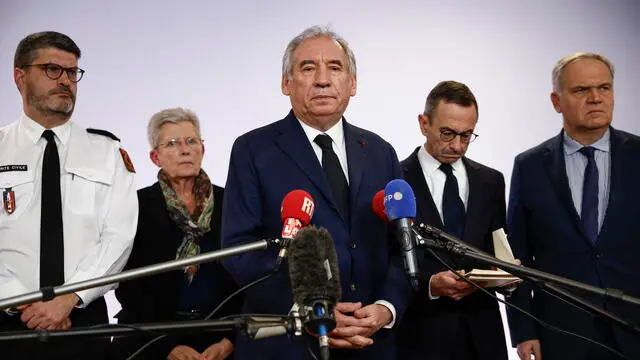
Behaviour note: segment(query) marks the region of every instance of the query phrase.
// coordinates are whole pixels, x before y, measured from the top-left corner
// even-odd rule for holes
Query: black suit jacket
[[[444,297],[434,300],[429,300],[427,280],[415,295],[398,330],[398,339],[399,359],[452,359],[457,345],[464,340],[472,343],[475,355],[473,359],[498,360],[507,358],[505,337],[497,301],[483,292],[477,291],[459,301]],[[493,253],[492,231],[505,227],[506,220],[504,176],[499,172],[466,158],[462,158],[469,182],[469,194],[463,240],[473,246],[489,253]],[[417,208],[416,221],[443,228],[443,224],[426,182],[418,158],[418,148],[408,158],[401,162],[405,179],[412,187],[416,196]],[[427,279],[439,272],[447,270],[447,268],[428,255],[421,256],[421,271]],[[453,257],[443,252],[437,254],[456,269],[488,268],[468,260]],[[470,335],[470,339],[460,339],[461,333]],[[467,326],[466,331],[460,331],[460,326]]]
[[[168,214],[166,203],[160,185],[156,181],[154,185],[138,190],[139,208],[139,217],[137,231],[132,252],[125,268],[127,270],[175,259],[177,249],[183,236],[182,232]],[[181,270],[177,270],[121,283],[115,294],[123,308],[116,316],[120,323],[164,322],[175,320],[175,315],[179,305],[181,289],[185,282],[184,274]],[[211,219],[211,230],[199,240],[213,243],[213,250],[220,249],[220,236],[223,193],[223,188],[213,185],[214,209]],[[165,358],[174,346],[180,344],[195,346],[203,341],[193,337],[183,337],[171,336],[148,349],[141,355],[142,359]],[[220,293],[221,300],[238,288],[219,262],[200,264],[199,272],[207,272],[216,279],[218,286],[216,290]],[[115,354],[114,358],[124,358],[150,339],[146,337],[117,338],[114,342]],[[215,314],[214,319],[227,315],[240,313],[242,298],[231,301]],[[206,333],[208,346],[218,341],[224,336],[233,341],[233,334]],[[205,349],[195,349],[201,351]]]

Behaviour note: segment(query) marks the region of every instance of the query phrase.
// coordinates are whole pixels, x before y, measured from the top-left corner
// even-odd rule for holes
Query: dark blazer
[[[604,222],[595,245],[591,244],[583,232],[579,216],[573,203],[566,173],[563,145],[563,133],[517,156],[515,160],[512,178],[508,213],[509,239],[516,256],[522,260],[524,265],[599,287],[617,289],[635,297],[640,297],[640,224],[638,213],[640,198],[640,137],[610,128],[610,194]],[[597,350],[582,340],[552,332],[539,326],[529,319],[509,310],[509,322],[514,345],[526,340],[541,339],[544,360],[565,359],[583,359]],[[592,338],[596,336],[593,318],[558,301],[546,294],[535,290],[535,297],[531,299],[529,286],[521,286],[512,298],[515,303],[545,321],[560,328]],[[640,308],[614,301],[604,301],[601,297],[586,295],[586,299],[606,308],[625,319],[640,323]],[[640,337],[631,335],[618,328],[614,328],[615,339],[627,357],[637,359],[640,353]]]
[[[282,230],[280,215],[281,202],[286,194],[295,189],[305,190],[313,197],[316,209],[311,224],[326,227],[333,238],[338,257],[343,301],[360,301],[365,305],[383,299],[395,305],[398,318],[402,317],[410,290],[403,273],[401,258],[397,256],[390,257],[390,247],[396,247],[396,242],[388,237],[387,225],[372,212],[371,207],[372,197],[392,179],[402,177],[395,152],[390,144],[371,132],[356,127],[343,120],[349,175],[350,213],[347,220],[340,214],[321,166],[303,130],[291,111],[286,118],[243,135],[236,140],[232,150],[224,204],[223,233],[223,245],[227,247],[267,237],[279,237]],[[293,304],[288,268],[284,267],[277,275],[249,289],[246,294],[244,312],[288,314]],[[311,358],[307,350],[307,343],[317,348],[317,339],[291,338],[282,336],[258,341],[249,341],[241,337],[237,339],[236,359],[304,359]],[[226,259],[222,262],[239,284],[245,284],[270,272],[274,265],[278,249],[273,248]],[[353,358],[372,359],[393,359],[395,354],[393,334],[389,330],[381,329],[374,337],[375,345],[352,353]]]
[[[137,231],[132,252],[124,270],[132,269],[175,259],[177,249],[182,240],[183,233],[169,215],[160,184],[157,182],[151,186],[138,190],[139,216]],[[168,322],[178,320],[175,316],[180,304],[181,289],[185,282],[184,272],[180,271],[172,271],[120,283],[119,288],[114,292],[123,309],[116,316],[120,323]],[[165,358],[174,346],[180,344],[189,345],[200,351],[197,346],[207,346],[219,341],[225,336],[233,341],[233,333],[205,333],[206,341],[194,336],[170,336],[156,343],[140,355],[142,359]],[[207,273],[215,279],[218,285],[215,290],[220,302],[238,288],[219,262],[200,264],[199,273]],[[221,211],[223,200],[223,188],[213,185],[214,209],[211,219],[211,230],[200,239],[201,244],[208,241],[214,250],[220,248]],[[118,359],[127,357],[151,338],[148,337],[123,337],[114,339],[114,358]],[[225,305],[219,312],[214,315],[216,319],[226,315],[240,313],[241,298]]]
[[[473,359],[483,359],[490,360],[507,359],[505,336],[497,301],[479,290],[457,302],[445,296],[434,300],[429,300],[427,280],[424,285],[415,295],[398,330],[399,359],[452,359],[456,348],[461,343],[466,341],[473,344],[474,354]],[[505,187],[503,174],[497,171],[464,157],[462,160],[466,170],[469,183],[469,193],[463,239],[467,243],[487,252],[493,253],[492,231],[505,227]],[[417,210],[416,220],[443,229],[443,224],[426,182],[418,158],[419,147],[409,157],[401,162],[405,179],[412,187],[416,196]],[[421,260],[421,270],[427,279],[439,272],[447,270],[446,267],[427,254]],[[442,252],[437,253],[456,269],[489,268],[465,259],[457,258]],[[466,327],[465,331],[461,331],[459,327]],[[466,334],[468,338],[461,338]]]

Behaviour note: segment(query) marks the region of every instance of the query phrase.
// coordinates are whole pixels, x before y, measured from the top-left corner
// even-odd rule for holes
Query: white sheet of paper
[[[506,234],[503,228],[493,231],[492,235],[494,248],[495,257],[503,261],[515,264],[516,262],[509,244],[507,238]]]

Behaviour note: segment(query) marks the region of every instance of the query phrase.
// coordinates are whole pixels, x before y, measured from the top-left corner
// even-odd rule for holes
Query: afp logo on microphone
[[[391,201],[392,199],[398,201],[402,200],[403,196],[403,195],[401,192],[397,191],[391,194],[388,194],[384,196],[384,201],[383,201],[385,205]]]

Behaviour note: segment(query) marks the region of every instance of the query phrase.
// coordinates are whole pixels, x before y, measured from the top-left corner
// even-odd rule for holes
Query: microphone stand
[[[133,335],[133,333],[148,332],[174,333],[200,331],[216,332],[238,330],[252,340],[287,334],[301,337],[303,325],[298,312],[293,312],[288,316],[241,316],[235,319],[223,320],[196,320],[180,322],[170,322],[127,325],[115,325],[79,327],[67,330],[48,330],[44,329],[4,332],[0,333],[0,341],[23,340],[29,340],[36,339],[40,341],[48,341],[55,338],[99,336],[104,337]]]
[[[328,345],[329,338],[328,334],[336,328],[336,322],[334,316],[334,304],[332,298],[320,296],[309,301],[309,305],[305,306],[307,311],[305,324],[305,328],[309,333],[318,334],[320,358],[322,360],[329,360],[330,358],[329,343]]]
[[[235,319],[233,320],[194,320],[186,322],[173,322],[159,323],[137,324],[133,325],[127,324],[126,327],[114,324],[97,327],[96,326],[78,327],[67,330],[48,330],[44,329],[12,331],[0,333],[0,342],[4,341],[21,340],[29,340],[36,339],[40,341],[48,341],[55,338],[64,338],[72,336],[86,337],[95,336],[106,337],[126,335],[143,332],[162,332],[166,333],[181,332],[187,332],[195,330],[208,331],[228,331],[233,330],[241,324],[241,319]]]
[[[510,263],[500,260],[467,244],[435,227],[423,224],[412,226],[416,239],[417,245],[431,249],[444,250],[457,256],[469,258],[484,264],[496,266],[512,274],[529,281],[538,286],[570,301],[593,314],[618,325],[631,332],[640,334],[640,327],[637,325],[572,294],[558,287],[557,285],[614,299],[620,300],[629,304],[640,305],[640,299],[625,295],[620,290],[604,289],[580,282],[523,266]]]
[[[0,310],[10,309],[21,305],[28,304],[39,301],[47,301],[57,296],[119,282],[157,274],[183,268],[190,265],[205,263],[230,256],[258,250],[262,250],[274,246],[278,246],[282,241],[277,238],[275,239],[265,239],[205,253],[184,259],[164,262],[134,269],[115,274],[108,275],[75,283],[52,287],[43,288],[39,290],[21,295],[0,299]]]

